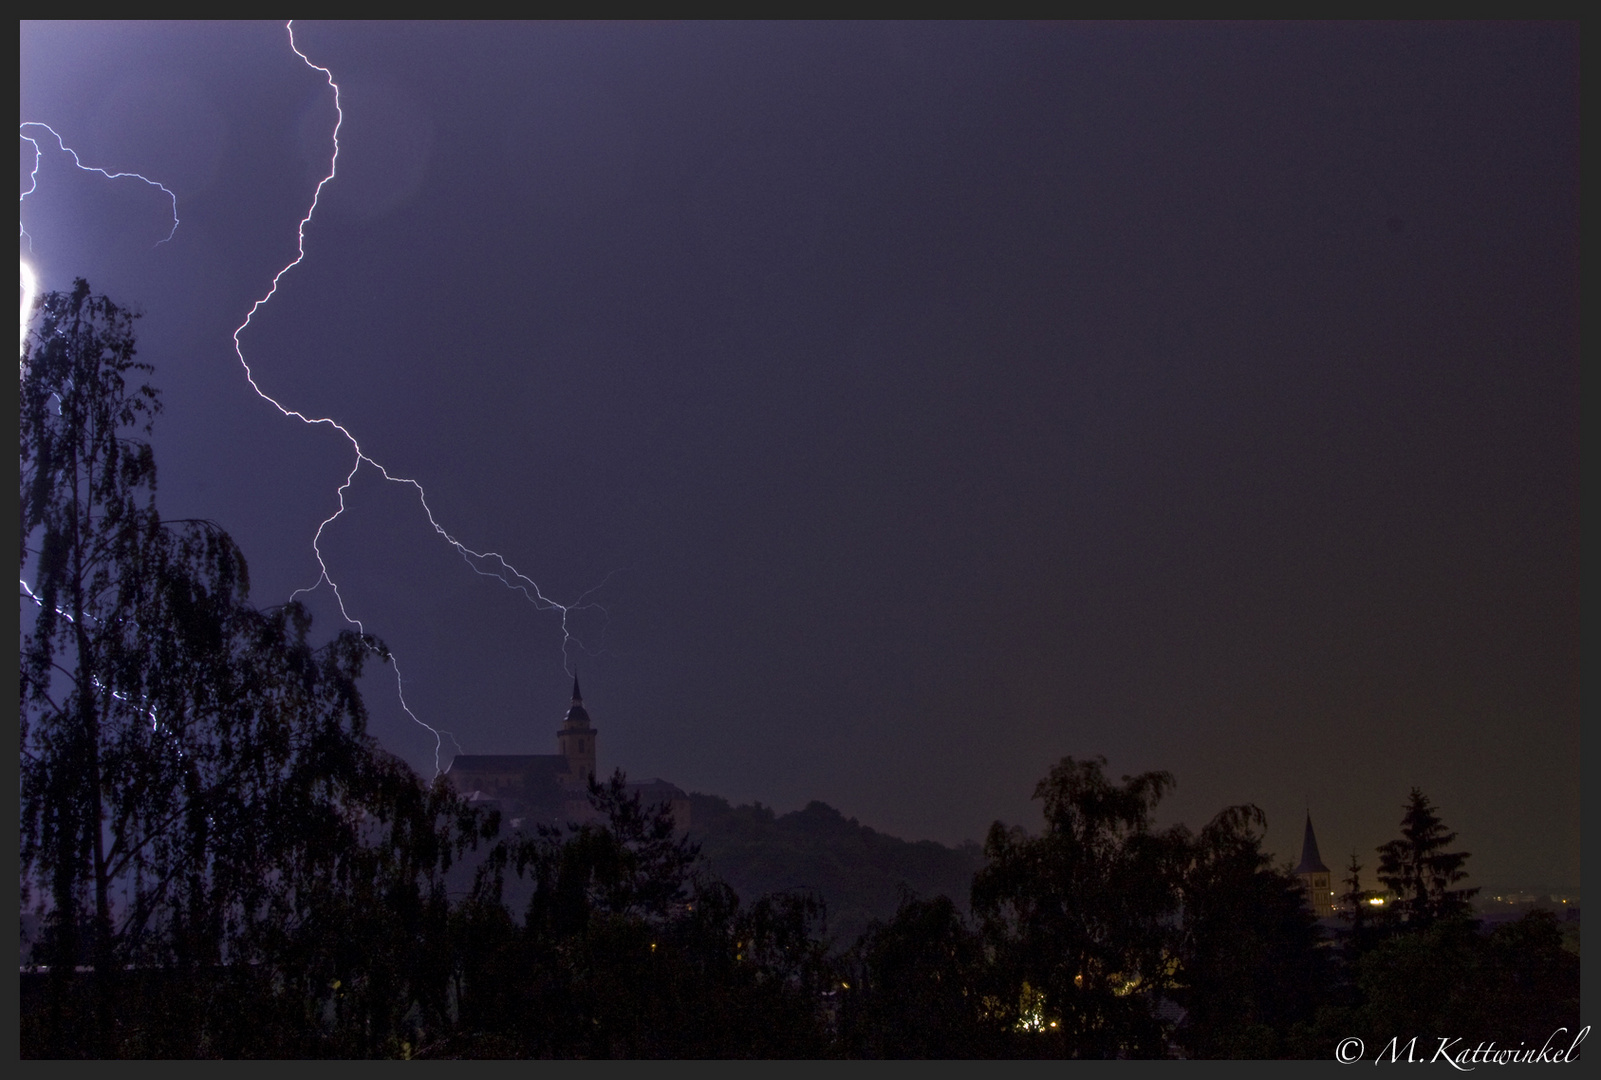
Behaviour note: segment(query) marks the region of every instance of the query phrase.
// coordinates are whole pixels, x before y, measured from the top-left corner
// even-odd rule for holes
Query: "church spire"
[[[568,787],[583,788],[595,773],[597,768],[596,745],[597,731],[592,727],[589,715],[583,704],[576,670],[573,677],[572,700],[561,728],[557,731],[558,751],[567,759]]]
[[[584,706],[581,693],[576,675],[575,674],[571,704],[564,721],[564,728],[588,728],[590,724],[590,718]]]
[[[1301,860],[1294,873],[1300,875],[1319,873],[1326,874],[1330,872],[1321,860],[1309,812],[1306,819]]]

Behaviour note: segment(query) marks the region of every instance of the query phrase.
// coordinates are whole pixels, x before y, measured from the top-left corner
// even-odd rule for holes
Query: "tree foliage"
[[[340,950],[361,949],[369,973],[381,951],[361,943],[338,913],[443,903],[443,871],[475,826],[444,789],[426,793],[410,770],[376,748],[356,684],[366,661],[388,656],[376,639],[344,632],[320,648],[309,640],[310,619],[297,604],[265,612],[249,607],[246,562],[228,535],[210,521],[163,522],[154,504],[156,470],[147,436],[159,402],[149,385],[129,385],[151,369],[135,359],[134,317],[79,281],[71,292],[44,296],[38,325],[25,344],[22,373],[20,574],[34,601],[21,642],[21,884],[24,906],[41,916],[45,930],[32,959],[50,972],[50,1039],[104,1056],[125,1051],[126,1014],[112,1010],[156,971],[185,971],[191,992],[248,973],[267,985],[315,992],[294,1000],[298,1013],[328,1005],[323,969]],[[203,1043],[222,1034],[196,1029],[188,1034]]]
[[[1348,959],[1354,959],[1372,947],[1381,931],[1374,910],[1374,901],[1382,898],[1382,893],[1363,888],[1361,874],[1363,867],[1359,861],[1357,853],[1353,851],[1350,855],[1345,877],[1341,880],[1345,888],[1337,900],[1337,915],[1344,925],[1341,935],[1343,952]]]
[[[1149,772],[1114,783],[1104,774],[1105,760],[1064,758],[1037,787],[1035,797],[1044,803],[1045,833],[1037,838],[995,824],[986,843],[987,864],[974,878],[972,907],[1010,987],[1001,1003],[1019,1027],[1044,1033],[1051,1057],[1162,1056],[1168,1043],[1158,1007],[1176,975],[1181,884],[1188,843],[1182,830],[1152,828],[1151,813],[1174,779],[1166,772]]]
[[[1427,796],[1415,786],[1411,791],[1401,824],[1402,835],[1380,847],[1379,879],[1396,897],[1394,909],[1399,918],[1414,929],[1423,929],[1442,919],[1465,916],[1471,912],[1470,900],[1479,889],[1454,887],[1468,876],[1464,867],[1470,855],[1466,852],[1445,850],[1456,841],[1456,833],[1447,830]]]
[[[843,952],[875,924],[893,918],[906,891],[925,897],[949,896],[965,911],[973,873],[983,864],[981,845],[972,842],[955,849],[927,840],[912,842],[882,833],[817,800],[782,815],[761,804],[734,807],[718,796],[690,794],[692,833],[700,846],[704,868],[729,883],[744,897],[787,891],[802,883],[826,901],[835,951]]]
[[[1399,897],[1400,922],[1347,936],[1343,982],[1330,968],[1297,882],[1261,850],[1265,818],[1255,806],[1228,807],[1199,832],[1155,826],[1153,813],[1174,779],[1162,771],[1111,781],[1103,759],[1063,759],[1037,787],[1045,828],[1038,837],[995,823],[971,889],[970,920],[945,896],[917,900],[907,889],[893,918],[872,924],[843,957],[832,954],[824,905],[813,893],[776,892],[746,904],[708,868],[664,806],[644,807],[620,774],[590,788],[590,820],[501,837],[496,815],[475,813],[443,780],[428,785],[371,740],[357,683],[365,664],[388,659],[381,641],[346,632],[318,644],[302,607],[251,608],[244,556],[214,522],[162,520],[155,507],[156,466],[146,437],[160,404],[135,353],[132,315],[79,283],[47,298],[22,360],[19,570],[26,590],[21,647],[21,896],[45,929],[23,974],[22,1042],[26,1056],[269,1057],[1003,1057],[1326,1056],[1337,1038],[1403,1029],[1534,1040],[1577,1016],[1577,964],[1548,913],[1482,934],[1467,919],[1466,859],[1424,795],[1413,790],[1399,838],[1380,849],[1379,879]],[[788,872],[824,864],[822,836],[880,854],[879,874],[920,865],[931,881],[947,872],[816,804],[782,821],[725,815],[754,860],[789,858]],[[1354,855],[1345,900],[1357,920],[1367,912]],[[511,874],[527,904],[506,901]]]
[[[846,1053],[857,1058],[982,1058],[1011,1056],[1015,1016],[998,1004],[1008,992],[987,960],[983,937],[968,925],[949,898],[940,896],[925,901],[906,894],[893,919],[873,925],[858,942],[850,959],[851,978],[842,985],[842,1039]]]
[[[1466,919],[1443,919],[1413,930],[1389,934],[1355,959],[1351,966],[1349,990],[1323,1010],[1299,1042],[1303,1057],[1324,1057],[1339,1039],[1355,1036],[1378,1047],[1400,1032],[1464,1033],[1458,1050],[1492,1042],[1503,1048],[1538,1048],[1555,1032],[1566,1026],[1569,1038],[1580,1028],[1579,957],[1566,949],[1554,914],[1539,910],[1488,931]]]
[[[598,820],[509,838],[492,850],[470,899],[460,908],[460,1019],[455,1036],[430,1052],[464,1056],[601,1057],[807,1057],[822,1054],[828,1043],[822,1000],[831,978],[820,903],[805,895],[775,894],[744,908],[730,887],[699,872],[696,846],[678,833],[667,807],[642,807],[619,771],[605,784],[592,784],[590,795]],[[506,873],[527,875],[535,887],[520,923],[501,903]]]
[[[1312,1019],[1330,975],[1315,922],[1298,879],[1275,866],[1261,846],[1266,825],[1265,814],[1252,804],[1223,809],[1196,837],[1183,885],[1181,968],[1174,997],[1186,1010],[1175,1039],[1187,1056],[1213,1058],[1273,1058],[1288,1054],[1286,1038],[1296,1023]]]

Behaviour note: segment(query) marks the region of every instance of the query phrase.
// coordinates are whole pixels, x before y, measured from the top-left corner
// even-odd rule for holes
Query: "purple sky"
[[[1572,887],[1579,883],[1578,31],[1575,25],[297,25],[298,45],[343,88],[340,168],[307,232],[307,255],[242,339],[259,384],[286,406],[340,419],[390,471],[422,482],[439,523],[472,548],[498,551],[562,603],[605,583],[570,621],[604,768],[788,810],[817,797],[889,833],[951,842],[980,837],[995,818],[1035,826],[1032,786],[1061,755],[1105,754],[1114,774],[1166,767],[1180,782],[1161,817],[1198,826],[1226,803],[1255,801],[1269,813],[1271,848],[1294,857],[1308,805],[1330,865],[1394,837],[1409,787],[1423,787],[1470,852],[1476,884]],[[89,165],[142,172],[178,194],[179,231],[159,190],[78,172],[52,148],[20,213],[47,289],[75,278],[145,311],[140,340],[168,406],[156,433],[163,513],[215,518],[242,543],[262,606],[318,579],[311,541],[354,457],[338,435],[284,419],[248,388],[229,337],[284,263],[332,148],[333,94],[275,24],[22,24],[21,120],[50,123]],[[412,492],[362,471],[322,548],[350,611],[396,650],[412,710],[471,752],[550,752],[567,697],[561,618],[471,570],[430,528]],[[428,775],[434,739],[400,712],[390,672],[368,680],[374,733]],[[338,621],[326,586],[309,599],[325,631]]]

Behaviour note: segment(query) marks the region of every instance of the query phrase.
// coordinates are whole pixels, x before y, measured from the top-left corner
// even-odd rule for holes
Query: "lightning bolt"
[[[36,138],[20,132],[29,128],[41,128],[55,138],[59,149],[72,157],[75,164],[80,170],[96,173],[110,180],[129,178],[136,179],[163,192],[169,199],[172,209],[172,227],[167,236],[156,243],[158,247],[172,239],[179,226],[177,199],[175,193],[156,181],[135,172],[112,172],[100,167],[85,165],[75,150],[65,144],[62,136],[47,124],[28,120],[19,125],[19,138],[32,146],[34,151],[34,163],[30,173],[30,185],[19,197],[19,204],[37,189],[37,178],[43,152]],[[29,240],[30,252],[32,248],[32,238],[19,223],[20,235]]]
[[[351,467],[336,491],[336,510],[318,524],[310,544],[319,570],[316,581],[291,593],[291,600],[326,585],[333,594],[342,618],[364,634],[364,623],[351,613],[320,547],[326,530],[347,511],[346,496],[364,466],[385,481],[411,488],[433,532],[455,549],[472,572],[498,581],[507,588],[521,593],[537,610],[560,612],[563,666],[570,674],[572,666],[571,646],[587,651],[568,623],[574,612],[593,609],[605,611],[588,599],[606,585],[616,570],[569,605],[560,603],[545,595],[538,583],[511,564],[500,552],[472,549],[442,526],[429,503],[423,485],[415,478],[396,475],[365,452],[355,434],[332,416],[314,417],[283,404],[259,386],[241,340],[258,313],[274,298],[284,277],[306,259],[306,231],[316,213],[325,189],[337,176],[343,114],[340,88],[330,69],[314,62],[297,45],[292,19],[286,25],[290,48],[305,65],[322,76],[333,93],[336,118],[331,138],[333,148],[328,171],[318,183],[309,206],[297,227],[296,256],[275,273],[265,294],[254,302],[232,336],[235,354],[251,389],[283,416],[310,426],[326,426],[338,432],[348,442],[353,455]],[[406,702],[399,660],[391,651],[390,660],[395,673],[397,698],[407,717],[434,736],[435,776],[440,773],[444,738],[449,738],[459,754],[463,749],[452,733],[423,722]],[[71,155],[79,168],[99,173],[109,179],[136,178],[165,192],[172,200],[173,228],[160,244],[170,240],[178,228],[177,197],[164,186],[137,173],[116,173],[85,165],[49,125],[28,122],[21,127],[41,127],[55,136],[58,146]],[[36,140],[24,134],[20,137],[34,146],[35,160],[25,198],[36,189],[41,150]],[[23,337],[32,304],[31,294],[23,302]],[[32,271],[23,263],[24,290],[32,283]]]
[[[34,161],[29,173],[29,185],[19,196],[19,205],[37,190],[39,172],[44,151],[39,144],[38,139],[26,133],[28,128],[40,128],[54,138],[59,149],[72,157],[74,164],[81,170],[96,173],[110,180],[128,178],[137,179],[167,194],[171,204],[173,224],[167,235],[156,246],[170,241],[175,234],[179,224],[176,194],[159,182],[137,173],[129,172],[112,172],[100,167],[85,165],[77,151],[66,145],[62,136],[49,125],[41,122],[30,121],[19,124],[19,138],[33,147]],[[37,276],[26,261],[20,261],[21,306],[19,351],[25,344],[28,326],[37,292]],[[424,723],[404,701],[403,682],[398,663],[391,653],[391,660],[396,674],[397,694],[402,708],[412,720],[432,733],[435,739],[435,760],[436,776],[439,769],[439,754],[442,747],[441,737],[448,737],[455,743],[454,736]],[[300,228],[300,256],[273,279],[271,292],[251,308],[250,317],[267,301],[276,290],[279,278],[304,257],[304,230],[311,216],[309,211]],[[342,615],[361,632],[365,632],[361,622],[351,617],[345,607],[336,585],[334,590]],[[314,545],[323,578],[333,585],[332,579],[328,575],[320,550],[314,539]],[[250,316],[234,335],[235,347],[242,364],[244,360],[237,337],[249,324]],[[357,469],[363,460],[370,461],[363,455],[348,431],[335,424],[356,447],[358,454]],[[278,404],[260,390],[256,385],[246,364],[246,374],[257,393],[274,405]],[[41,602],[24,580],[20,585],[26,594],[36,605]],[[340,513],[343,512],[343,494],[356,473],[354,468],[340,491]],[[19,235],[28,241],[29,250],[32,251],[32,237],[19,221]],[[317,189],[317,198],[321,195],[322,186],[332,179],[333,174],[331,170],[329,176],[324,179]],[[319,528],[316,540],[320,540],[322,528],[332,521],[332,516]],[[291,599],[309,590],[302,589],[292,594]],[[337,158],[337,124],[335,134],[335,158]],[[338,89],[335,85],[336,109],[338,104]],[[19,368],[25,376],[25,369],[19,359]],[[296,47],[295,52],[305,61],[305,57]],[[293,413],[303,420],[307,419],[299,413]],[[294,47],[291,27],[291,47]],[[329,75],[330,86],[334,84]],[[288,412],[279,405],[281,411]],[[317,203],[314,198],[313,209]],[[460,744],[456,743],[459,753]]]
[[[498,580],[505,587],[521,593],[539,610],[560,612],[564,670],[571,671],[570,646],[584,647],[568,623],[572,613],[594,607],[587,600],[610,580],[611,575],[570,604],[562,604],[545,595],[536,581],[517,569],[500,552],[474,550],[444,528],[434,513],[422,484],[415,478],[396,475],[364,451],[356,435],[333,417],[312,417],[281,403],[261,388],[246,357],[241,338],[259,311],[273,299],[283,278],[306,259],[306,231],[316,213],[325,188],[337,178],[341,131],[344,120],[340,88],[331,70],[312,61],[296,42],[292,19],[285,24],[291,50],[308,66],[323,77],[333,94],[336,119],[331,137],[333,149],[327,174],[319,181],[308,209],[298,224],[296,256],[275,274],[266,293],[254,303],[233,336],[236,356],[253,391],[283,415],[311,426],[327,426],[338,432],[349,444],[354,456],[350,470],[336,492],[337,509],[319,524],[312,539],[312,548],[319,570],[317,581],[292,593],[292,598],[328,585],[345,620],[361,630],[362,622],[350,613],[338,585],[328,567],[320,544],[327,529],[347,511],[346,495],[363,467],[373,470],[385,481],[411,488],[433,532],[456,550],[473,573]],[[440,735],[449,736],[460,753],[461,747],[450,733],[436,730],[419,719],[405,702],[399,667],[396,663],[397,692],[403,708],[414,721],[435,734],[435,768],[439,772]]]
[[[44,608],[44,600],[34,592],[25,580],[19,578],[19,584],[26,597],[33,602],[36,607]],[[145,715],[149,718],[152,731],[160,730],[159,719],[154,709],[141,702]],[[76,623],[71,613],[59,607],[53,607],[54,613],[69,623]],[[91,684],[97,690],[104,691],[107,687],[96,677],[91,674]],[[126,694],[113,690],[110,695],[117,700],[127,702],[132,700]]]
[[[176,194],[158,182],[135,172],[112,172],[100,167],[85,165],[76,150],[66,145],[61,135],[48,124],[34,121],[26,121],[19,124],[19,138],[33,148],[33,163],[29,173],[29,186],[19,197],[19,205],[37,189],[43,151],[37,138],[25,133],[28,128],[42,129],[54,137],[59,149],[72,157],[74,163],[80,170],[96,173],[110,180],[129,178],[139,180],[167,195],[172,208],[172,227],[166,237],[156,243],[157,247],[171,240],[176,233],[179,223]],[[37,293],[37,277],[26,261],[21,263],[21,283],[22,289],[19,344],[19,354]],[[33,248],[32,237],[19,220],[19,235],[28,242],[29,252]]]

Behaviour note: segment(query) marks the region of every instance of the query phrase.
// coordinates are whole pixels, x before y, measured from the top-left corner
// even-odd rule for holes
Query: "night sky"
[[[470,753],[552,753],[575,661],[600,738],[600,767],[790,811],[814,798],[907,839],[979,840],[993,819],[1039,827],[1033,785],[1061,755],[1106,755],[1113,775],[1164,767],[1179,779],[1160,819],[1198,827],[1226,803],[1257,802],[1269,815],[1268,847],[1293,859],[1309,807],[1331,867],[1394,837],[1410,786],[1422,786],[1470,852],[1474,885],[1579,885],[1579,42],[1577,25],[308,25],[295,41],[343,90],[339,169],[306,233],[306,256],[241,338],[260,387],[288,407],[340,420],[391,473],[419,480],[439,523],[472,549],[498,551],[556,601],[600,604],[562,618],[473,570],[430,528],[414,493],[363,468],[321,546],[349,610],[395,650],[411,709]],[[76,278],[145,312],[139,340],[167,406],[155,433],[163,515],[216,519],[245,549],[257,605],[276,605],[319,577],[311,542],[355,456],[338,433],[286,419],[249,389],[229,337],[296,251],[296,229],[332,154],[333,92],[293,51],[282,24],[22,24],[21,120],[49,123],[89,165],[146,174],[177,193],[180,228],[159,190],[77,171],[51,141],[21,215],[46,289]],[[366,685],[377,738],[431,776],[434,738],[399,709],[389,668]],[[340,624],[327,586],[306,598],[326,634]]]

